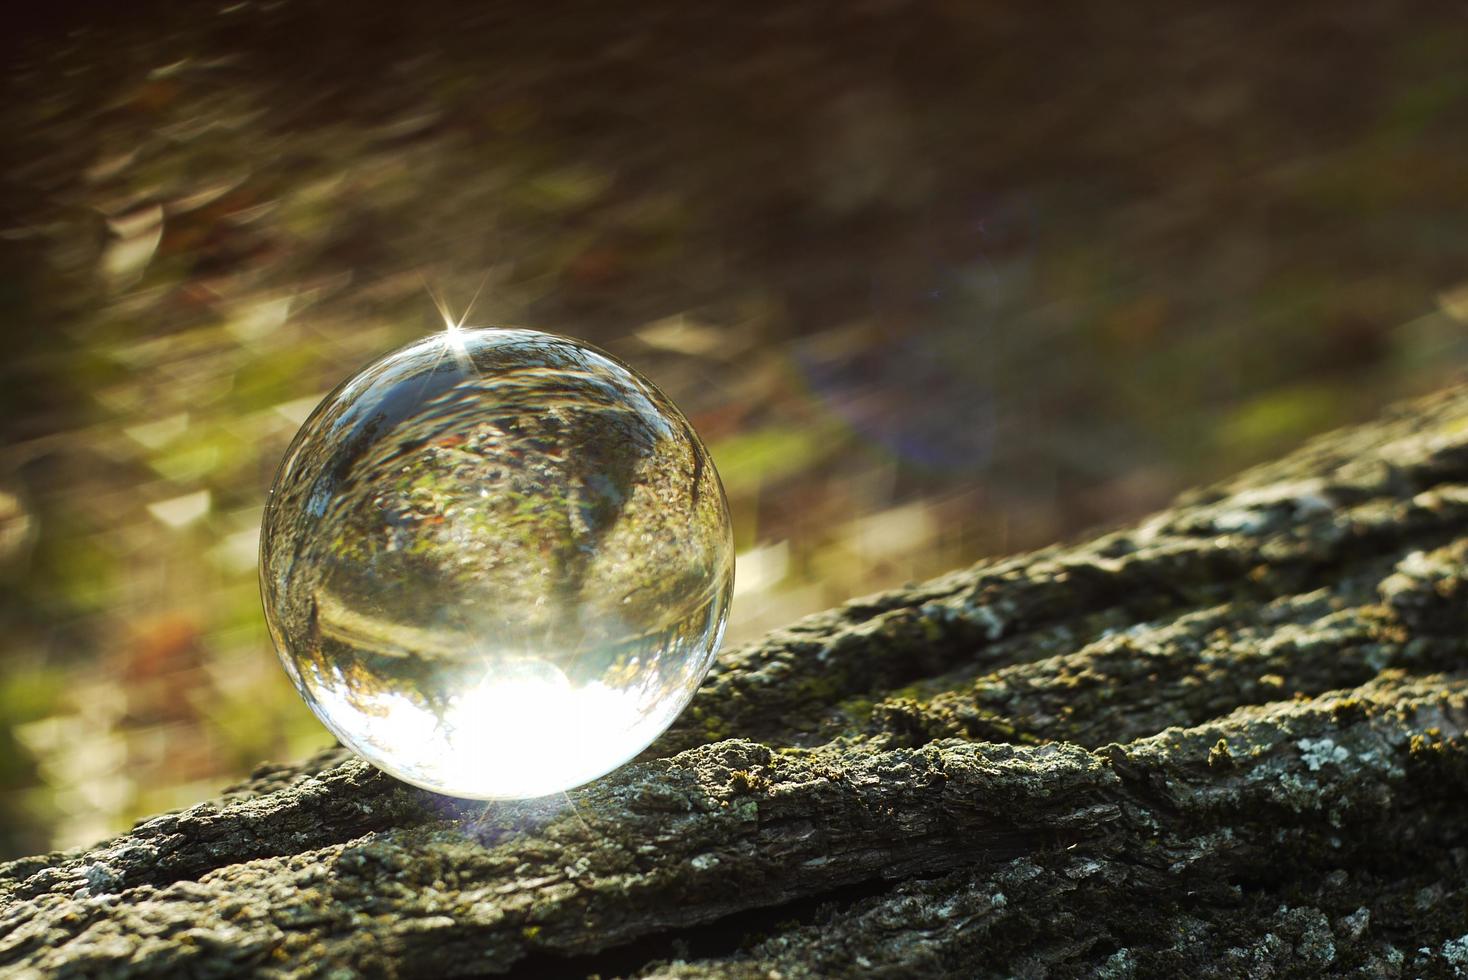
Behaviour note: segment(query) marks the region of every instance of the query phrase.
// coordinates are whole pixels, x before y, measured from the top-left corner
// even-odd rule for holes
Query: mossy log
[[[87,851],[39,856],[0,867],[0,969],[20,977],[585,975],[682,977],[971,976],[1448,976],[1468,974],[1468,521],[1468,390],[1446,392],[1198,493],[1136,526],[852,602],[725,655],[680,723],[641,760],[562,799],[472,807],[408,788],[337,749],[295,766],[266,767],[216,800],[148,821]]]

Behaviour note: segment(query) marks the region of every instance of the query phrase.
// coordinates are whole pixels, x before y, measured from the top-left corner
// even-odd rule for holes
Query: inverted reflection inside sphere
[[[387,355],[339,387],[312,413],[286,454],[267,507],[262,532],[261,576],[268,623],[279,654],[299,691],[327,728],[368,761],[403,780],[449,795],[480,799],[537,796],[574,787],[630,760],[673,722],[706,674],[723,633],[733,577],[731,529],[723,491],[705,450],[686,419],[653,385],[608,355],[569,339],[527,330],[450,330]]]

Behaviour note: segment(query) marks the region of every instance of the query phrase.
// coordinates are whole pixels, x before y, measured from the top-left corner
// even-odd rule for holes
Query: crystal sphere
[[[530,797],[566,790],[614,769],[647,747],[683,710],[712,663],[725,626],[733,579],[732,528],[722,487],[706,450],[687,420],[655,386],[609,355],[575,340],[524,329],[451,329],[389,353],[338,387],[311,413],[285,455],[264,513],[260,573],[268,627],[287,673],[316,716],[349,748],[401,780],[444,794],[477,799]]]

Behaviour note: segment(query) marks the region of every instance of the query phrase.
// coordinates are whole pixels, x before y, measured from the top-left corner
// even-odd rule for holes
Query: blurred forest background
[[[1373,415],[1385,402],[1458,379],[1468,361],[1468,26],[1460,5],[1351,0],[1289,4],[1026,4],[1013,2],[565,3],[227,3],[52,4],[5,38],[0,251],[0,856],[85,843],[146,814],[204,799],[263,759],[298,757],[328,740],[288,685],[263,628],[255,569],[262,500],[288,439],[323,392],[379,353],[442,326],[429,289],[457,313],[479,292],[470,324],[521,324],[589,339],[637,366],[684,408],[709,444],[730,495],[740,550],[731,642],[849,597],[1146,513],[1181,489],[1270,456],[1320,430]]]

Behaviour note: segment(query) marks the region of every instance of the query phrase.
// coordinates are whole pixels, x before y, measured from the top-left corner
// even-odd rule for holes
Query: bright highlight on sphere
[[[607,354],[574,340],[529,330],[451,329],[390,353],[338,387],[313,411],[288,449],[266,507],[262,531],[261,578],[267,621],[282,662],[309,707],[342,742],[376,766],[407,782],[444,794],[475,799],[531,797],[569,789],[612,770],[647,747],[682,712],[711,665],[725,626],[734,567],[730,519],[718,475],[690,424],[655,386]]]

